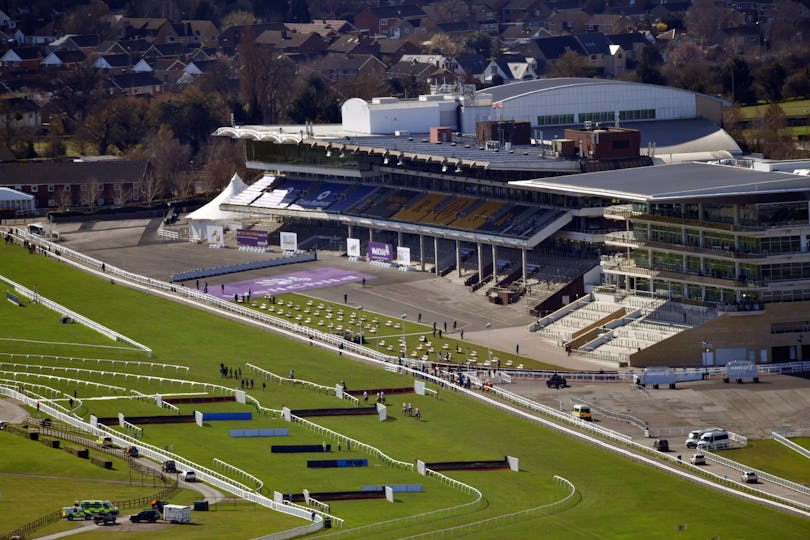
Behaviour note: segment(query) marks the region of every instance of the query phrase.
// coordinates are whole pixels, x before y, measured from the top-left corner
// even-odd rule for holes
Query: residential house
[[[123,39],[129,40],[134,39],[143,39],[150,43],[163,43],[162,39],[169,31],[171,24],[167,18],[136,18],[126,17],[121,19],[121,23],[123,27],[122,34]]]
[[[188,47],[197,46],[207,46],[216,44],[218,42],[219,32],[216,27],[211,21],[197,20],[186,20],[179,23],[172,23],[166,29],[165,34],[158,34],[159,38],[165,43],[182,43]]]
[[[269,48],[277,52],[296,53],[306,55],[314,55],[321,54],[327,51],[329,45],[318,33],[301,34],[290,32],[285,29],[281,31],[267,30],[256,38],[255,43],[259,46]]]
[[[368,32],[353,32],[339,37],[328,46],[328,53],[357,54],[377,54],[380,50],[380,43],[384,40],[376,40],[369,36]]]
[[[171,44],[153,44],[143,53],[143,57],[147,58],[170,57],[183,57],[189,53],[189,49],[184,45],[180,43],[173,43]]]
[[[456,71],[464,81],[471,82],[475,81],[483,83],[488,63],[483,56],[476,54],[470,55],[460,55],[455,58]]]
[[[97,54],[135,54],[144,52],[151,46],[146,40],[140,39],[134,39],[132,40],[117,40],[119,41],[108,40],[101,43],[96,47],[95,52]]]
[[[392,64],[397,62],[406,54],[418,54],[421,50],[421,46],[410,39],[379,39],[375,41],[378,48],[378,55],[382,60],[389,59]]]
[[[0,163],[0,186],[9,188],[34,196],[37,208],[75,208],[83,206],[104,206],[140,200],[141,186],[153,175],[149,162],[141,161],[111,160],[113,159],[84,162],[69,161],[29,162],[16,162]]]
[[[547,17],[542,25],[554,35],[559,35],[586,32],[585,22],[592,16],[578,8],[574,9],[556,10]]]
[[[267,30],[272,30],[281,31],[287,29],[283,23],[263,23],[261,24],[232,26],[221,32],[218,38],[219,47],[225,49],[235,49],[239,46],[242,36],[247,33],[251,34],[254,39]]]
[[[326,40],[330,42],[339,36],[352,31],[354,28],[348,21],[342,20],[315,20],[310,23],[297,23],[285,22],[284,25],[287,30],[302,34],[316,33]]]
[[[16,28],[16,24],[15,20],[5,13],[4,11],[0,10],[0,28],[8,29],[12,29]]]
[[[36,129],[42,127],[42,120],[39,106],[33,100],[14,97],[12,98],[0,99],[0,128],[27,128]]]
[[[386,75],[390,79],[407,79],[412,77],[420,81],[426,81],[435,75],[444,73],[443,69],[432,63],[419,62],[415,60],[401,60],[389,68]]]
[[[622,15],[601,13],[602,14],[594,14],[585,20],[585,32],[600,32],[604,34],[613,34],[630,31],[634,26],[629,18]]]
[[[531,80],[538,78],[535,68],[536,64],[535,60],[521,55],[504,55],[489,62],[484,72],[483,82],[491,84],[499,81],[508,81]]]
[[[107,88],[110,94],[114,94],[130,96],[138,96],[145,95],[149,96],[157,94],[162,91],[163,83],[151,73],[145,72],[133,72],[110,75],[107,79]]]
[[[89,55],[95,52],[100,43],[99,37],[94,34],[85,34],[81,35],[71,34],[60,37],[48,45],[49,51],[64,50],[81,50],[85,55]]]
[[[21,70],[33,70],[38,68],[43,58],[39,47],[27,46],[21,46],[8,49],[0,58],[0,67]]]
[[[66,50],[64,51],[52,51],[41,61],[40,66],[45,69],[74,69],[88,59],[85,53],[80,50]]]
[[[558,59],[567,52],[571,51],[581,56],[586,55],[580,43],[574,36],[568,35],[562,35],[553,37],[533,39],[522,48],[523,53],[527,56],[535,58],[537,62],[536,70],[538,74],[543,74],[547,72],[549,64]]]
[[[610,34],[606,36],[610,43],[621,46],[626,56],[627,61],[637,61],[640,59],[643,49],[651,43],[647,36],[639,32],[631,32],[620,34]]]
[[[623,51],[620,46],[613,45],[613,52],[611,49],[611,44],[604,34],[597,32],[578,34],[575,37],[580,44],[586,59],[586,65],[595,73],[607,77],[612,77],[625,71],[625,60]],[[615,51],[616,57],[612,56]]]
[[[58,23],[58,19],[54,19],[44,24],[37,20],[27,21],[21,24],[18,22],[18,29],[23,36],[22,40],[18,39],[17,43],[33,46],[45,45],[52,42],[57,36],[62,34],[61,28]]]
[[[387,66],[374,55],[361,54],[357,55],[327,54],[300,67],[320,74],[333,81],[345,80],[359,78],[373,78],[382,79],[386,77]]]
[[[125,54],[111,54],[101,55],[96,58],[93,64],[95,68],[107,71],[123,71],[132,67],[133,59],[132,55],[124,53]]]
[[[507,0],[499,7],[500,23],[520,23],[524,24],[533,21],[537,21],[541,20],[547,16],[549,11],[543,0]]]
[[[376,7],[366,7],[355,16],[354,25],[361,30],[367,30],[373,34],[384,35],[393,38],[404,37],[413,33],[414,29],[420,27],[426,15],[419,5],[411,4]]]

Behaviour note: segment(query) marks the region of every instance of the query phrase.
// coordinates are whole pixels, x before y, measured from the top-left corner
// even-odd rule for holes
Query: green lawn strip
[[[448,474],[461,479],[474,474],[476,487],[483,488],[489,505],[486,510],[466,517],[467,521],[535,506],[536,498],[545,499],[543,485],[553,490],[550,478],[554,473],[570,479],[583,494],[583,502],[567,514],[592,536],[647,536],[661,530],[661,523],[682,521],[682,516],[710,519],[719,514],[737,532],[799,536],[806,528],[806,521],[736,499],[730,499],[593,447],[502,413],[444,390],[440,399],[411,396],[424,410],[423,422],[398,417],[400,396],[388,396],[393,403],[390,422],[378,423],[374,417],[317,419],[318,423],[334,427],[407,462],[418,456],[426,460],[497,459],[510,454],[520,458],[522,473],[486,472]],[[118,287],[31,255],[24,265],[5,253],[13,250],[0,246],[0,269],[7,273],[54,275],[57,267],[60,283],[71,282],[71,287],[53,287],[57,300],[151,346],[162,361],[193,365],[189,378],[219,382],[219,361],[236,366],[249,361],[282,374],[294,366],[297,374],[324,384],[345,379],[351,388],[364,387],[363,380],[390,382],[395,386],[411,386],[412,380],[282,339],[271,334]],[[189,457],[197,455],[200,462],[209,461],[220,453],[217,443],[227,431],[213,427],[183,426],[195,439]],[[319,394],[280,385],[269,400],[302,403]],[[256,464],[247,471],[263,478],[261,467],[273,468],[255,454],[240,457],[229,447],[221,449],[227,461]],[[325,483],[350,477],[360,469],[335,478],[332,471],[320,471],[312,480]],[[298,485],[302,468],[272,473],[291,476],[290,485]],[[149,438],[160,439],[157,425],[145,431]],[[733,513],[724,510],[718,501],[733,502]],[[179,426],[165,442],[179,441]],[[417,503],[407,514],[426,510]],[[434,530],[436,524],[427,524],[420,530]],[[380,519],[369,514],[367,522]]]
[[[799,100],[795,101],[786,101],[778,104],[786,116],[810,116],[810,100]],[[741,118],[748,119],[760,118],[766,113],[770,105],[754,105],[756,106],[740,107]]]
[[[785,479],[804,484],[810,483],[810,462],[807,458],[776,441],[772,439],[749,439],[747,447],[736,449],[729,449],[718,453],[720,455],[759,470],[770,473]]]
[[[795,443],[809,450],[810,450],[810,437],[793,437],[789,439]]]

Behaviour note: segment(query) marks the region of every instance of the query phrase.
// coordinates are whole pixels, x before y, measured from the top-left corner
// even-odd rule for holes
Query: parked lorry
[[[165,504],[163,508],[164,515],[163,519],[171,523],[187,523],[191,521],[191,506],[183,505]]]

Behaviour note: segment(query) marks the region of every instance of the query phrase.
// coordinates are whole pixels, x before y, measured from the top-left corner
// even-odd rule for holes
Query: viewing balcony
[[[725,275],[711,275],[672,269],[658,269],[638,265],[633,261],[623,257],[611,256],[602,256],[601,265],[604,272],[608,274],[616,274],[653,279],[699,285],[739,289],[756,289],[765,287],[765,282],[750,280],[741,280]]]

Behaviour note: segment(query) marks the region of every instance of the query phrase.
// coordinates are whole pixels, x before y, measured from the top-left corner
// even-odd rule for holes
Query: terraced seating
[[[375,197],[369,197],[376,193],[380,188],[375,186],[361,185],[351,187],[343,192],[341,198],[329,207],[329,212],[354,214],[351,208],[366,200],[375,200]]]
[[[415,203],[404,208],[390,217],[397,220],[416,222],[427,222],[427,216],[432,212],[435,207],[439,206],[443,202],[451,198],[447,196],[433,193],[428,193],[419,198]]]
[[[306,195],[302,196],[288,206],[289,209],[302,210],[322,210],[327,208],[337,201],[343,193],[349,189],[350,185],[327,182],[323,182],[316,188],[309,191]]]
[[[412,204],[415,199],[423,195],[418,192],[410,190],[394,190],[382,197],[375,197],[375,202],[361,214],[366,216],[387,219],[392,217],[395,213]]]
[[[433,212],[425,218],[424,222],[427,223],[449,226],[461,216],[466,209],[470,208],[477,203],[476,199],[465,197],[456,197],[445,201],[441,207],[435,207]]]
[[[466,215],[454,221],[451,225],[455,228],[467,230],[474,230],[478,229],[490,219],[498,212],[508,205],[498,201],[483,201],[479,206],[469,209]]]
[[[240,193],[234,196],[228,201],[230,204],[249,205],[254,202],[257,198],[261,196],[265,189],[273,183],[277,178],[271,175],[264,175],[264,176],[249,186]]]

